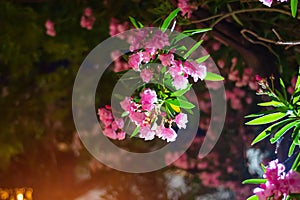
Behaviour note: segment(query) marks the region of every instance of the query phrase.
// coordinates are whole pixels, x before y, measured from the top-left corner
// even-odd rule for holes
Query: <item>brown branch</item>
[[[259,36],[254,32],[248,29],[245,29],[241,30],[241,33],[244,38],[250,42],[256,44],[260,44],[265,46],[265,43],[275,44],[276,45],[289,46],[289,47],[293,46],[300,45],[300,41],[282,41],[281,37],[280,36],[274,29],[272,30],[275,34],[279,41],[277,41],[262,37]],[[256,41],[250,38],[250,37],[246,35],[249,34],[255,38],[256,40]]]
[[[195,24],[196,23],[200,23],[211,20],[217,18],[218,18],[210,27],[212,28],[217,24],[223,20],[236,14],[246,13],[253,12],[275,12],[280,13],[286,15],[292,16],[290,12],[289,11],[285,11],[280,9],[270,8],[253,8],[251,9],[247,9],[234,11],[223,15],[221,18],[219,13],[219,15],[212,16],[204,19],[198,20],[194,20],[189,23],[191,23]],[[297,19],[300,19],[300,16],[298,16]]]

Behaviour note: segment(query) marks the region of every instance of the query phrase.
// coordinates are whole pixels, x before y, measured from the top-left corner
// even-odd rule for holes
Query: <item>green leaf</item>
[[[224,79],[225,78],[221,76],[221,75],[210,72],[207,72],[206,77],[205,76],[204,80],[211,81],[223,81]]]
[[[259,106],[269,106],[278,107],[282,107],[285,105],[281,102],[275,101],[270,101],[268,102],[264,102],[256,104]]]
[[[180,98],[177,98],[179,102],[179,106],[182,108],[187,109],[191,109],[195,107],[196,106],[188,101],[184,100]]]
[[[278,120],[286,116],[286,113],[279,112],[275,112],[277,113],[274,113],[266,115],[263,116],[252,120],[246,123],[246,125],[260,125],[270,123]]]
[[[295,18],[297,13],[298,1],[299,0],[291,0],[290,3],[292,16]]]
[[[280,77],[280,84],[282,88],[283,92],[284,98],[287,99],[286,87],[282,79]]]
[[[189,91],[192,85],[193,84],[188,84],[187,88],[180,90],[178,90],[172,93],[171,96],[174,97],[180,96],[184,95],[187,91]]]
[[[284,134],[298,123],[298,121],[295,121],[287,124],[278,131],[277,132],[274,136],[274,137],[270,139],[270,142],[273,144],[274,143],[284,135]]]
[[[133,26],[137,29],[139,29],[140,28],[136,21],[133,17],[129,16],[129,18]]]
[[[241,183],[244,184],[257,184],[266,183],[266,179],[248,179],[246,180],[245,180]]]
[[[196,34],[205,32],[210,31],[213,29],[211,28],[205,28],[201,29],[197,29],[187,30],[183,31],[184,34],[188,34],[190,36]]]
[[[202,57],[201,57],[197,59],[196,60],[197,63],[201,63],[207,60],[210,56],[211,55],[207,55]]]
[[[181,40],[187,37],[189,37],[189,35],[180,33],[181,34],[176,35],[171,41],[171,44],[175,44]]]
[[[137,135],[140,129],[140,126],[137,126],[134,130],[130,136],[130,138],[131,138]]]
[[[264,173],[266,172],[266,167],[261,163],[260,165]]]
[[[249,200],[259,200],[258,196],[254,195],[248,198],[246,199]]]
[[[296,171],[298,167],[300,164],[300,154],[299,152],[292,166],[292,170]]]
[[[177,106],[180,106],[180,104],[178,100],[176,99],[166,99],[165,102],[168,102],[166,103],[170,104]]]
[[[293,153],[296,146],[296,144],[292,143],[290,146],[288,154],[288,157],[292,156]]]
[[[184,56],[182,57],[185,59],[187,59],[200,45],[201,47],[201,45],[203,42],[203,40],[198,41]]]
[[[130,114],[128,113],[130,112],[126,111],[122,113],[121,116],[122,118],[128,116]]]
[[[283,125],[286,123],[290,122],[293,120],[291,119],[288,119],[281,121],[272,125],[265,129],[255,138],[251,144],[252,145],[253,145],[259,142],[269,136],[274,130]]]
[[[296,83],[295,88],[295,92],[299,87],[300,89],[300,66],[299,69]]]
[[[300,145],[299,141],[300,129],[300,124],[297,124],[295,127],[295,128],[292,135],[293,141],[293,143],[297,144],[295,145]]]
[[[180,8],[178,8],[176,9],[169,14],[169,15],[164,21],[161,27],[162,32],[165,32],[169,26],[171,22],[177,15],[180,10]]]

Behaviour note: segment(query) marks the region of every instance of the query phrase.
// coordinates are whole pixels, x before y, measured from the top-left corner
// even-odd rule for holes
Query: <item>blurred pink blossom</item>
[[[149,69],[142,69],[140,75],[143,81],[143,82],[147,83],[151,80],[153,76],[153,72]]]
[[[192,9],[188,3],[187,0],[178,0],[178,2],[177,7],[180,8],[181,12],[181,15],[184,16],[187,14],[188,19],[189,18],[191,17]]]
[[[54,22],[48,19],[47,21],[46,19],[45,26],[46,30],[46,34],[53,37],[56,36],[56,32],[54,28],[54,24],[55,26]]]
[[[94,23],[96,19],[97,18],[93,15],[93,11],[92,8],[88,7],[84,9],[83,14],[81,18],[80,24],[82,28],[86,28],[87,30],[91,30],[93,27]]]
[[[174,120],[180,130],[182,128],[185,129],[186,127],[186,123],[188,122],[187,115],[188,114],[182,113],[178,113],[180,114],[176,115],[175,120]]]

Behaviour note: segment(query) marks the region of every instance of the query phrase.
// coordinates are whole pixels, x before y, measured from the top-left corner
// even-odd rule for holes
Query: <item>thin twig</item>
[[[218,18],[210,27],[212,28],[221,21],[228,17],[232,16],[236,14],[246,13],[253,12],[275,12],[291,16],[291,13],[289,11],[285,11],[280,9],[270,8],[253,8],[251,9],[247,9],[234,11],[223,15],[221,15],[223,17],[220,17],[220,15],[221,14],[217,15],[207,18],[204,19],[191,21],[191,23],[200,23],[204,21],[212,20],[213,19]],[[297,19],[300,19],[300,16],[298,16]]]
[[[252,31],[247,29],[243,29],[242,31],[241,29],[241,33],[243,37],[252,43],[257,43],[262,44],[263,42],[267,43],[276,44],[274,45],[291,46],[300,45],[300,41],[286,41],[288,42],[282,41],[282,40],[278,33],[274,30],[272,31],[276,34],[277,38],[281,41],[277,41],[273,40],[258,36],[255,32]],[[252,36],[256,38],[256,41],[255,41],[246,35],[246,34],[250,34]]]

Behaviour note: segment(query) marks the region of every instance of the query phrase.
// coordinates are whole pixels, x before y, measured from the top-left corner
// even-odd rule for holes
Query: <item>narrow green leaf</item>
[[[296,124],[294,130],[292,134],[293,143],[296,145],[300,145],[299,136],[300,138],[300,124]]]
[[[263,116],[252,120],[246,123],[246,125],[260,125],[270,123],[278,120],[286,116],[286,113],[278,112],[276,113],[274,113],[266,115]]]
[[[246,180],[245,180],[241,183],[244,184],[257,184],[266,183],[266,179],[248,179]]]
[[[133,17],[129,16],[129,18],[133,26],[137,29],[139,29],[140,28],[136,21]]]
[[[195,107],[196,106],[188,101],[186,101],[180,98],[177,98],[179,102],[180,105],[178,105],[182,108],[187,109],[191,109]]]
[[[187,34],[192,35],[205,32],[212,30],[212,28],[204,28],[202,29],[198,29],[186,30],[182,32],[185,33]]]
[[[126,111],[122,113],[121,116],[122,118],[128,116],[130,114],[128,113],[130,112]]]
[[[253,145],[259,142],[269,136],[273,131],[281,126],[282,126],[287,123],[293,121],[292,119],[287,119],[282,121],[281,121],[274,124],[265,129],[259,134],[258,135],[252,142],[251,145]]]
[[[185,59],[187,59],[200,45],[201,47],[201,45],[203,42],[203,40],[198,41],[184,56],[182,57]]]
[[[207,60],[210,56],[211,55],[207,55],[202,57],[201,57],[197,59],[196,60],[197,63],[201,63]]]
[[[298,1],[299,0],[291,0],[290,3],[292,16],[295,18],[297,13]]]
[[[273,144],[284,135],[284,134],[298,123],[298,121],[294,121],[294,122],[289,123],[284,126],[278,131],[276,133],[273,138],[270,139],[270,142]]]
[[[177,15],[180,10],[180,8],[178,8],[176,9],[169,14],[169,15],[164,21],[161,27],[162,32],[165,32],[169,26],[171,22]]]
[[[246,199],[249,200],[259,200],[258,196],[256,195],[254,195],[248,198]]]
[[[280,84],[282,88],[283,92],[284,98],[287,99],[286,87],[283,80],[280,78]]]
[[[292,166],[292,170],[296,171],[298,167],[300,164],[300,154],[299,152]]]
[[[174,97],[180,96],[184,95],[187,91],[189,91],[192,85],[193,84],[188,84],[187,88],[180,90],[178,90],[172,93],[171,96]]]
[[[207,72],[206,77],[205,76],[204,80],[211,81],[223,81],[224,79],[225,78],[221,76],[221,75],[210,72]]]
[[[139,20],[138,23],[140,27],[141,28],[145,27],[144,26]]]
[[[130,136],[130,138],[131,138],[137,135],[140,129],[140,126],[137,126],[134,130]]]
[[[254,114],[250,114],[244,117],[245,118],[251,118],[258,117],[269,114],[277,112],[285,112],[288,110],[284,108],[277,108],[275,109],[262,111]]]
[[[187,37],[189,37],[189,35],[180,33],[181,34],[176,35],[171,41],[171,44],[175,44],[181,40]]]
[[[271,101],[267,102],[264,102],[256,104],[259,106],[266,106],[281,107],[285,105],[281,102],[275,101]]]
[[[295,149],[296,145],[297,144],[292,143],[290,146],[288,154],[288,157],[292,156],[293,153]]]
[[[295,88],[295,92],[299,87],[300,89],[300,66],[299,69],[296,83]]]
[[[180,104],[178,100],[176,99],[166,99],[165,102],[168,102],[166,103],[170,104],[177,106],[180,106]]]
[[[261,163],[260,165],[264,173],[266,172],[266,167]]]

